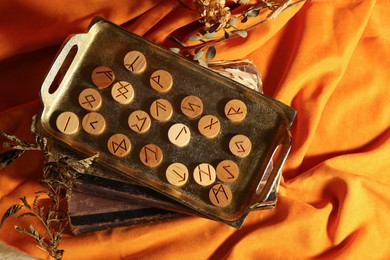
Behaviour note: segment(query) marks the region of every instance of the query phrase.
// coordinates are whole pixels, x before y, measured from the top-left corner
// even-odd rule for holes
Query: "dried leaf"
[[[187,47],[187,45],[181,41],[176,38],[172,36],[168,36],[168,39],[173,42],[183,47]]]
[[[206,60],[211,60],[215,57],[216,53],[216,48],[214,46],[210,46],[207,50],[206,55]]]
[[[26,197],[25,196],[19,199],[23,202],[23,205],[27,208],[31,210],[31,208],[27,201]]]
[[[0,155],[0,169],[4,169],[5,168],[21,156],[25,151],[23,150],[12,150],[5,152],[1,154]]]
[[[26,230],[26,229],[16,225],[14,227],[16,231],[21,232],[19,233],[23,233],[29,235],[31,234]]]
[[[29,144],[23,141],[17,137],[13,135],[3,132],[5,131],[0,130],[0,134],[7,138],[8,139],[14,142],[20,144],[27,145]]]
[[[198,59],[200,60],[197,60],[200,65],[206,67],[208,67],[207,61],[206,63],[203,59]]]
[[[218,27],[219,29],[220,24],[218,23],[219,24],[215,24],[208,29],[208,32],[211,33],[217,31]]]
[[[37,216],[33,213],[31,212],[28,212],[24,213],[18,216],[17,218],[18,220],[26,217],[35,217]]]
[[[224,38],[227,39],[231,36],[230,35],[226,30],[224,33]]]
[[[35,197],[33,203],[33,210],[35,211],[37,208],[37,203],[39,199],[40,196],[38,195],[36,196]]]
[[[89,157],[88,158],[76,161],[69,161],[68,164],[69,166],[79,173],[83,173],[89,168],[92,163],[99,155],[100,154],[96,154],[96,155]]]
[[[39,242],[41,242],[41,238],[40,235],[35,229],[32,225],[29,226],[30,234]]]
[[[203,29],[199,29],[198,31],[201,35],[205,35],[207,32],[207,30]]]
[[[228,24],[228,28],[229,27],[236,25],[238,21],[237,17],[234,17],[234,16],[229,20]]]
[[[170,51],[177,54],[180,53],[180,49],[175,47],[171,47],[173,48],[170,48]]]
[[[246,38],[248,34],[246,30],[237,30],[233,32],[235,33],[241,37],[244,38]]]
[[[197,51],[193,58],[193,60],[199,61],[198,60],[203,56],[204,52],[203,50],[198,50],[200,51]]]
[[[206,32],[208,33],[204,34],[204,37],[207,39],[211,39],[215,37],[215,32]]]
[[[199,41],[201,38],[202,37],[198,34],[194,34],[188,37],[189,42],[190,41]]]
[[[260,11],[260,9],[255,9],[251,10],[247,13],[248,17],[257,17],[259,15]]]
[[[40,217],[43,221],[44,217],[44,206],[38,206],[39,214]]]
[[[16,205],[13,205],[9,208],[8,209],[4,214],[0,222],[0,228],[2,228],[4,221],[21,210],[23,206],[18,204],[14,204]]]

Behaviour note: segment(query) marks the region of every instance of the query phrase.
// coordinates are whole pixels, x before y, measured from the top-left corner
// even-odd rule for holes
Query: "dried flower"
[[[247,4],[251,1],[249,0],[233,0],[234,3],[238,3],[242,5]]]
[[[207,28],[211,31],[216,31],[226,26],[231,18],[230,8],[225,6],[225,0],[194,0],[194,4],[198,13],[199,13],[201,17],[200,22],[204,23],[206,28]]]
[[[207,66],[207,61],[213,59],[216,55],[216,49],[214,46],[216,43],[239,37],[246,38],[250,30],[264,23],[269,20],[274,19],[281,13],[292,6],[305,1],[306,0],[267,0],[257,1],[253,4],[248,0],[230,0],[235,3],[242,5],[247,5],[247,8],[238,15],[232,15],[228,6],[225,6],[225,0],[193,0],[195,10],[187,5],[184,0],[177,0],[183,7],[196,12],[200,15],[199,22],[205,25],[199,29],[197,33],[189,36],[187,40],[197,43],[190,46],[171,35],[167,38],[179,46],[170,48],[172,52],[183,55],[188,58],[190,57],[202,65]],[[260,19],[242,29],[243,25],[251,18],[263,17],[260,12],[266,8],[269,12],[264,19]],[[223,30],[223,34],[215,33],[220,30]],[[236,25],[241,23],[241,27]]]

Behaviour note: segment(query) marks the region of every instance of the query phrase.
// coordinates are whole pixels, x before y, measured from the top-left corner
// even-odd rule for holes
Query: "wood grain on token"
[[[130,71],[134,73],[139,73],[143,72],[146,68],[146,59],[144,55],[141,52],[137,51],[131,51],[127,53],[124,58],[124,66]]]
[[[216,184],[210,189],[209,194],[209,198],[212,204],[218,207],[225,207],[229,205],[231,203],[233,196],[231,189],[226,185],[222,184]]]
[[[181,123],[176,123],[169,128],[168,133],[168,138],[172,144],[173,144],[179,147],[183,147],[187,145],[190,141],[191,137],[190,129],[185,125]]]
[[[102,102],[102,98],[99,92],[95,89],[91,88],[86,88],[88,89],[84,89],[79,95],[79,102],[80,106],[87,110],[91,111],[95,111],[99,109],[101,106]]]
[[[217,165],[216,170],[217,178],[223,182],[231,183],[232,182],[236,180],[239,174],[239,169],[238,165],[234,162],[230,160],[226,160],[222,161]]]
[[[183,114],[190,118],[196,118],[202,114],[203,110],[203,102],[198,97],[191,95],[184,98],[181,103],[181,110]]]
[[[95,85],[99,88],[106,88],[110,86],[114,80],[115,78],[115,76],[112,70],[109,68],[105,66],[100,66],[96,68],[95,68],[93,72],[92,73],[92,80]]]
[[[164,70],[157,70],[151,75],[150,80],[150,84],[153,89],[160,93],[165,93],[169,91],[172,87],[173,83],[173,81],[172,77],[170,73]]]
[[[207,163],[202,163],[195,167],[193,174],[194,179],[198,184],[203,186],[207,186],[215,182],[216,178],[216,172],[213,166]]]
[[[109,149],[110,153],[114,155],[119,157],[123,157],[127,155],[130,152],[131,148],[131,143],[129,138],[123,134],[113,134],[109,139],[107,143],[108,151]]]
[[[173,113],[173,109],[171,103],[168,101],[164,99],[158,99],[153,102],[150,107],[150,113],[153,118],[159,121],[160,121],[164,122],[169,120],[171,117]]]
[[[219,134],[221,126],[220,122],[218,118],[212,115],[205,115],[199,120],[198,125],[198,129],[200,133],[204,136],[208,138],[213,138],[217,136]]]
[[[180,187],[184,185],[187,181],[189,178],[189,172],[187,168],[184,164],[180,163],[171,163],[166,170],[166,177],[169,183],[175,186]]]
[[[128,120],[128,124],[131,129],[137,133],[144,133],[148,131],[150,129],[151,125],[151,120],[148,114],[144,111],[140,110],[135,110],[137,111],[132,112],[129,117]]]
[[[132,86],[129,82],[123,81],[119,81],[114,84],[111,90],[111,94],[113,99],[119,103],[122,104],[128,104],[133,100],[134,96],[134,90]]]
[[[162,161],[163,159],[163,155],[162,151],[157,145],[153,144],[148,144],[143,147],[142,148],[139,155],[140,157],[141,162],[145,165],[149,167],[155,167],[159,165]]]
[[[251,151],[252,147],[251,141],[250,140],[247,136],[239,134],[240,135],[237,135],[233,136],[229,143],[229,148],[232,153],[233,154],[241,158],[248,156]]]
[[[88,133],[93,135],[97,135],[101,134],[104,130],[106,126],[106,123],[104,117],[100,114],[96,112],[91,112],[84,116],[84,117],[82,121],[82,126],[84,130]]]
[[[224,112],[227,118],[232,122],[237,123],[242,121],[245,119],[247,112],[247,108],[244,102],[240,100],[236,99],[232,99],[226,103],[224,110]]]
[[[57,117],[56,124],[57,127],[62,133],[67,134],[73,134],[77,132],[79,127],[79,120],[76,114],[72,112],[67,111],[62,113]]]

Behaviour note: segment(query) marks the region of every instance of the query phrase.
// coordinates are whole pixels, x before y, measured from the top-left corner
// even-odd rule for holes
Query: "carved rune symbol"
[[[156,115],[159,116],[159,111],[162,110],[166,112],[167,111],[167,107],[162,103],[157,100],[156,103]]]
[[[216,120],[214,122],[214,118],[210,118],[210,124],[205,126],[204,129],[209,128],[211,130],[213,126],[214,125],[218,123],[220,121]]]
[[[227,115],[233,115],[242,114],[243,112],[241,111],[241,107],[238,107],[238,109],[233,108],[235,107],[230,107],[227,113]]]
[[[188,109],[186,110],[194,111],[195,113],[195,108],[199,108],[197,109],[201,108],[201,106],[193,103],[188,102],[188,104],[187,102],[188,107],[186,106],[182,106],[183,109]]]
[[[236,141],[235,144],[237,148],[237,151],[236,152],[240,153],[244,153],[246,151],[242,144],[243,144],[243,141]]]
[[[144,147],[145,162],[146,162],[147,164],[150,159],[153,160],[158,160],[158,152],[157,148],[154,150],[153,150],[147,146]],[[150,154],[152,157],[152,158],[149,156]]]
[[[126,99],[128,99],[128,98],[125,94],[129,92],[129,89],[128,91],[127,86],[131,85],[128,83],[125,85],[122,84],[122,82],[117,82],[119,83],[121,87],[120,87],[116,90],[120,93],[119,94],[115,96],[117,97],[122,96]]]
[[[130,126],[133,127],[131,128],[135,127],[137,128],[139,132],[141,132],[144,126],[147,119],[146,117],[139,117],[137,114],[136,117],[138,121],[138,122]],[[140,123],[142,124],[139,124]]]
[[[223,185],[219,185],[218,188],[216,187],[217,185],[212,188],[212,191],[217,203],[219,204],[220,202],[219,195],[220,193],[224,194],[221,196],[224,196],[225,200],[229,200],[229,198],[226,191],[225,190],[224,186]]]
[[[84,97],[86,101],[85,101],[81,104],[86,104],[88,103],[91,108],[95,107],[92,105],[93,104],[91,103],[96,101],[95,97],[91,94],[90,94],[88,95],[87,95]]]
[[[163,156],[162,150],[156,145],[152,144],[147,144],[141,149],[140,154],[140,159],[143,164],[149,167],[155,167],[159,165],[162,162]]]
[[[161,79],[160,75],[156,75],[158,76],[154,76],[150,78],[162,88],[164,88],[164,87],[160,82],[160,77]]]
[[[64,128],[63,131],[66,131],[67,128],[70,120],[71,118],[71,116],[69,116],[67,120]]]
[[[96,74],[103,74],[111,81],[113,80],[114,76],[113,77],[113,72],[110,70],[107,70],[103,71],[97,71]]]
[[[225,165],[224,167],[223,165],[223,169],[229,174],[229,178],[228,176],[227,179],[234,179],[235,178],[235,174],[234,176],[228,168],[232,167],[230,166],[232,165]]]
[[[177,181],[180,182],[186,181],[186,172],[183,172],[183,175],[182,175],[174,169],[171,170],[179,177],[181,178]]]
[[[97,121],[92,121],[94,122],[90,122],[91,127],[95,130],[96,129],[94,125],[99,122]]]
[[[185,134],[189,133],[187,131],[186,125],[185,127],[184,125],[176,137],[175,139],[176,141],[183,132],[185,133],[183,134]]]
[[[201,183],[202,181],[202,173],[207,175],[209,178],[209,180],[212,180],[211,169],[210,170],[210,165],[207,164],[206,167],[207,165],[207,171],[205,171],[202,169],[201,169],[200,165],[198,166],[199,174],[199,179]]]
[[[126,67],[131,71],[135,71],[134,67],[133,67],[136,62],[139,58],[141,56],[137,56],[133,61],[131,64],[125,64]]]
[[[125,151],[127,151],[127,147],[125,139],[122,139],[122,140],[119,144],[113,141],[112,142],[112,148],[115,154],[116,153],[117,153],[119,149],[121,149]]]

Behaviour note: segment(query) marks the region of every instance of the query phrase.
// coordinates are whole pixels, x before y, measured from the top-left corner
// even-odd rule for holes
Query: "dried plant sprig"
[[[30,144],[0,130],[1,134],[13,143],[6,142],[2,145],[6,148],[11,150],[0,154],[1,169],[6,167],[18,158],[26,151],[35,150],[42,151],[46,161],[43,170],[43,178],[39,181],[45,189],[36,192],[32,205],[29,203],[25,197],[20,198],[22,203],[13,205],[4,213],[0,222],[0,228],[2,228],[4,222],[12,216],[18,214],[23,208],[25,211],[16,217],[19,220],[28,217],[33,217],[39,220],[40,224],[44,227],[44,232],[40,234],[32,224],[27,228],[15,225],[15,230],[34,238],[39,248],[47,252],[53,259],[62,259],[65,250],[59,248],[63,232],[69,224],[69,217],[67,211],[63,210],[64,203],[70,194],[79,174],[86,171],[93,161],[98,155],[93,156],[82,160],[78,160],[65,156],[55,156],[48,150],[46,138],[36,135],[36,144]],[[51,200],[51,204],[45,207],[40,202],[43,195]]]
[[[189,57],[203,65],[207,66],[207,61],[212,60],[215,56],[217,52],[214,44],[239,37],[246,38],[250,30],[272,19],[274,19],[287,9],[306,0],[286,0],[280,1],[264,0],[257,4],[251,5],[240,14],[235,16],[230,14],[230,10],[225,5],[225,0],[193,0],[196,7],[195,11],[198,11],[201,18],[199,21],[205,25],[199,31],[187,39],[193,42],[199,42],[199,43],[189,46],[172,36],[167,37],[179,46],[171,48],[171,51],[178,53],[188,58]],[[267,9],[271,11],[265,18],[246,28],[242,29],[238,29],[235,25],[239,22],[243,24],[247,22],[249,18],[254,18],[258,17],[262,9]],[[236,3],[243,4],[247,4],[247,1],[233,1]],[[218,31],[223,30],[223,36],[216,36]],[[225,13],[229,11],[229,14]]]

